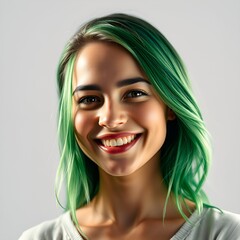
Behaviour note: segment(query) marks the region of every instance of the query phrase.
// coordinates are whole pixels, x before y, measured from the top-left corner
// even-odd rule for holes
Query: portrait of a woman
[[[61,154],[57,175],[56,192],[57,197],[61,185],[65,180],[67,201],[66,212],[56,219],[44,222],[24,232],[19,240],[36,239],[108,240],[113,239],[129,240],[136,239],[185,239],[189,240],[204,239],[240,239],[240,216],[223,210],[211,204],[202,188],[207,176],[212,154],[212,149],[208,133],[201,112],[193,94],[190,81],[181,58],[169,41],[153,26],[141,18],[124,14],[113,14],[94,19],[84,24],[69,41],[64,49],[58,66],[57,77],[59,96],[58,130]]]

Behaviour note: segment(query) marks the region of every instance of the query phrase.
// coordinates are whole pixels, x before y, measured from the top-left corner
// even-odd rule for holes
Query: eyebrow
[[[98,85],[92,84],[90,85],[81,85],[77,86],[75,90],[74,90],[72,94],[73,96],[75,92],[79,91],[83,90],[81,91],[88,90],[92,90],[101,91],[101,89]]]
[[[133,78],[122,80],[118,82],[117,82],[116,86],[118,87],[122,87],[128,85],[129,85],[140,82],[144,82],[148,84],[152,84],[150,82],[145,79],[140,77],[135,77],[137,78]]]
[[[144,82],[150,85],[151,85],[151,83],[145,79],[140,77],[135,77],[137,78],[131,78],[122,80],[116,83],[116,85],[118,88],[121,87],[133,84],[140,82]],[[101,91],[101,87],[98,85],[94,84],[90,84],[88,85],[81,85],[77,86],[75,90],[73,91],[72,95],[74,95],[76,91],[92,90]]]

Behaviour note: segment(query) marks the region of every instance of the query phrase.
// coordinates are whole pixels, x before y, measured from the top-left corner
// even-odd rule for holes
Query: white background
[[[66,42],[82,23],[94,17],[116,12],[130,13],[146,19],[158,28],[173,44],[184,60],[191,78],[196,96],[208,128],[212,135],[214,150],[214,157],[212,167],[205,187],[213,204],[230,211],[240,213],[239,199],[240,195],[239,178],[240,159],[239,155],[240,117],[240,93],[240,1],[236,0],[177,0],[173,1],[149,0],[113,1],[54,0],[48,1],[26,0],[0,0],[0,124],[0,239],[17,239],[22,231],[45,220],[58,216],[62,211],[55,202],[54,189],[54,180],[59,158],[56,133],[56,123],[57,101],[55,73],[60,54]]]

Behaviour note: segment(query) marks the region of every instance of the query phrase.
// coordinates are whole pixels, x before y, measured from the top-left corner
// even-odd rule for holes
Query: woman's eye
[[[124,99],[131,98],[137,98],[140,97],[149,95],[145,92],[141,90],[133,90],[129,91],[126,95],[125,93]]]
[[[101,100],[102,101],[100,97],[96,96],[87,96],[80,98],[78,101],[78,105],[83,108],[94,108],[101,104]]]
[[[87,96],[89,97],[84,97],[79,100],[79,103],[88,104],[99,102],[100,102],[100,99],[98,97],[92,96]]]

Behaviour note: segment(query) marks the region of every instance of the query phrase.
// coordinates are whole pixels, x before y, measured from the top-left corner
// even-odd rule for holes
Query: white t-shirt
[[[196,210],[191,216],[188,222],[185,222],[181,228],[177,232],[170,240],[236,240],[240,240],[240,215],[231,213],[226,211],[220,212],[219,210],[211,208],[204,208],[200,215]],[[70,212],[67,212],[62,215],[56,219],[49,221],[44,222],[28,230],[23,233],[19,240],[83,240],[76,228],[71,218]]]

